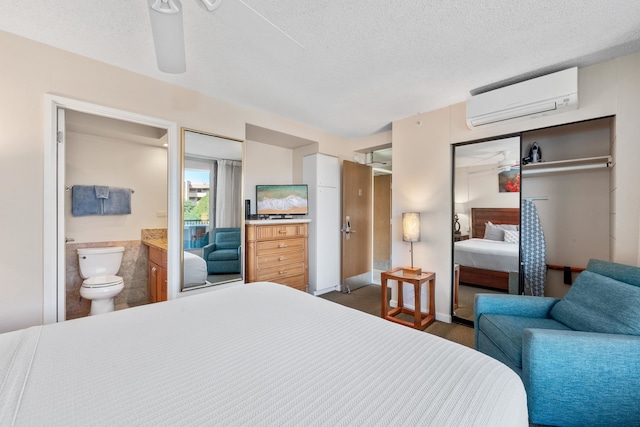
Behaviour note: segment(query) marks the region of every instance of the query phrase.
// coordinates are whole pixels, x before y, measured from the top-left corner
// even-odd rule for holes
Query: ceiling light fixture
[[[212,11],[218,8],[223,0],[201,0],[201,2],[208,11]]]

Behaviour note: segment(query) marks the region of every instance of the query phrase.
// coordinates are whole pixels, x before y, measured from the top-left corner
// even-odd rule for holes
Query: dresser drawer
[[[263,254],[259,253],[257,257],[257,268],[260,269],[274,267],[286,264],[297,263],[304,263],[305,259],[305,253],[301,250],[292,250],[291,248],[287,248],[287,250],[281,250],[274,253]]]
[[[279,266],[260,269],[258,269],[257,274],[257,281],[272,281],[280,283],[285,283],[282,281],[291,276],[302,275],[304,276],[305,270],[305,266],[304,262],[300,262],[293,264],[287,264]]]
[[[306,242],[302,239],[283,239],[281,240],[273,240],[257,242],[257,255],[260,256],[269,253],[276,253],[294,251],[303,251]]]
[[[269,225],[261,226],[256,228],[256,240],[265,240],[296,237],[303,237],[307,236],[307,224],[285,224],[281,225]]]
[[[307,285],[305,281],[305,275],[298,275],[294,276],[283,278],[277,282],[302,291],[307,291]]]

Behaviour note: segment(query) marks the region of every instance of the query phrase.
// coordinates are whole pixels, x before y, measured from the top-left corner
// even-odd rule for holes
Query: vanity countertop
[[[154,239],[144,239],[143,238],[142,243],[150,247],[154,247],[161,250],[166,251],[168,250],[168,243],[167,238],[156,238]]]

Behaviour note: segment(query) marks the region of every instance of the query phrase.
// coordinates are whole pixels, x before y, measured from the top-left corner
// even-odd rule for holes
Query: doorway
[[[175,244],[180,241],[180,186],[179,169],[180,155],[180,147],[176,123],[124,111],[57,96],[49,95],[46,99],[46,124],[44,186],[44,297],[43,320],[45,324],[66,320],[66,232],[65,213],[69,208],[65,181],[66,177],[66,146],[67,124],[65,118],[67,112],[75,112],[120,121],[124,123],[142,125],[160,129],[167,134],[167,198],[168,262],[168,299],[175,298],[179,290],[181,273],[180,246]]]

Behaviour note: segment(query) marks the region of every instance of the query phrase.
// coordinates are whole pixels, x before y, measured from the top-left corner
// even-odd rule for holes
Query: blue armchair
[[[613,425],[640,426],[640,268],[598,260],[590,260],[586,270],[581,273],[563,299],[510,295],[477,294],[475,301],[475,348],[507,365],[521,376],[527,393],[530,422],[537,424],[568,426],[584,426]]]
[[[213,230],[213,242],[203,247],[203,257],[207,263],[207,268],[208,274],[223,274],[240,273],[241,249],[241,237],[240,228],[217,228]]]

